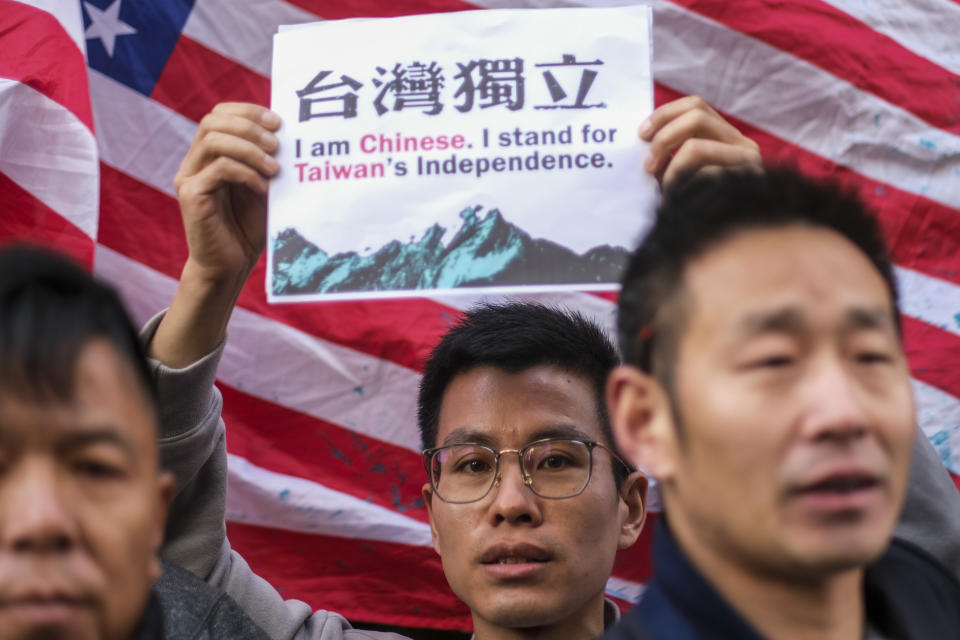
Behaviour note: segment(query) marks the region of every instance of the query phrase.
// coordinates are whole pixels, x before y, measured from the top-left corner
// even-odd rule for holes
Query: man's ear
[[[157,482],[158,498],[156,504],[155,520],[153,524],[153,547],[154,551],[151,561],[150,573],[152,582],[158,580],[162,572],[159,557],[163,544],[167,518],[171,504],[176,494],[176,481],[174,475],[165,471],[160,473]]]
[[[641,471],[635,471],[624,480],[621,486],[620,496],[622,501],[620,532],[618,540],[618,549],[624,549],[632,546],[641,533],[646,517],[647,494],[648,488],[648,477]]]
[[[426,482],[422,487],[422,497],[428,513],[430,526],[434,549],[435,549],[439,555],[439,533],[435,524],[432,509],[432,490],[430,482]]]
[[[644,470],[661,482],[668,482],[675,472],[677,447],[676,432],[670,404],[666,392],[657,380],[635,367],[628,365],[620,365],[609,375],[606,387],[606,400],[613,431],[618,447],[632,464]]]

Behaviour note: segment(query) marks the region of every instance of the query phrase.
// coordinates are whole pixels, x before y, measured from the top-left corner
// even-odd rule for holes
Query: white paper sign
[[[283,119],[278,157],[282,170],[272,183],[269,197],[267,294],[271,302],[425,295],[439,291],[504,292],[568,289],[616,289],[622,266],[652,213],[657,183],[640,167],[647,146],[637,139],[637,126],[652,112],[651,13],[646,6],[596,9],[489,10],[383,19],[329,21],[282,30],[274,38],[272,107]]]

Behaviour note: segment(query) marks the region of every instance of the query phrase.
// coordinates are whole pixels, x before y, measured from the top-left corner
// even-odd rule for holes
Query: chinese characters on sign
[[[510,59],[482,59],[456,64],[459,70],[453,78],[459,84],[452,98],[463,97],[463,102],[455,107],[460,112],[470,112],[479,96],[479,107],[483,109],[501,105],[513,112],[524,108],[524,60],[518,57]],[[376,67],[377,76],[370,81],[379,91],[372,103],[377,115],[411,108],[420,110],[427,115],[437,115],[443,110],[442,91],[445,87],[444,71],[434,60],[427,65],[416,61],[406,66],[396,63],[389,72],[383,67]],[[551,104],[534,105],[534,109],[575,109],[606,108],[603,102],[586,104],[586,97],[598,74],[594,67],[604,65],[603,61],[578,62],[573,54],[563,54],[561,62],[536,64],[535,68],[543,68],[542,79]],[[335,72],[323,69],[303,88],[295,92],[300,101],[299,122],[314,118],[337,116],[354,119],[358,114],[359,91],[365,84],[345,75],[339,75],[340,82],[320,84]],[[576,77],[566,79],[575,90],[572,99],[556,76],[572,68]],[[322,110],[327,105],[315,106],[327,102],[339,102],[339,110]]]

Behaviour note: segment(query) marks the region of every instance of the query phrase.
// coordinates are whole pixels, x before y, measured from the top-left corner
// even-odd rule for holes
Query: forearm
[[[230,317],[248,275],[247,271],[224,275],[213,275],[206,273],[189,258],[184,267],[178,288],[169,309],[160,323],[149,345],[149,355],[169,368],[180,369],[189,366],[209,354],[223,342]]]
[[[226,469],[223,422],[219,419],[222,401],[214,385],[214,378],[223,347],[222,341],[202,357],[181,368],[168,367],[155,359],[151,359],[151,369],[157,385],[160,426],[158,440],[163,467],[175,475],[177,483],[177,494],[170,508],[163,557],[205,578],[212,571],[225,540],[224,518]],[[141,333],[141,338],[149,350],[166,316],[158,315],[151,320]]]

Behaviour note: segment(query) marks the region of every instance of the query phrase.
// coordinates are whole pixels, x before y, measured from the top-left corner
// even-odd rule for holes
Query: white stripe
[[[92,68],[88,68],[92,104],[101,160],[168,195],[175,196],[173,178],[193,139],[197,126],[193,121],[127,87]]]
[[[432,540],[429,525],[391,510],[334,490],[302,478],[273,472],[257,466],[242,457],[228,454],[228,462],[226,520],[304,533],[432,547]]]
[[[952,0],[824,0],[830,4],[861,21],[875,30],[886,35],[911,51],[955,73],[960,75],[960,4]]]
[[[265,76],[269,76],[271,69],[272,37],[280,25],[295,24],[316,21],[318,17],[281,0],[262,0],[246,3],[242,11],[238,10],[235,0],[197,0],[183,30],[184,34],[226,57],[230,58]]]
[[[0,78],[0,171],[50,208],[77,226],[92,238],[96,237],[99,212],[99,170],[96,141],[91,130],[70,111],[45,95],[28,86],[13,80]]]
[[[45,11],[57,19],[74,42],[86,60],[85,40],[83,36],[83,22],[81,13],[80,2],[66,2],[62,0],[17,0],[23,3]]]
[[[228,339],[218,372],[218,379],[244,392],[418,453],[420,438],[416,423],[416,403],[419,375],[406,368],[318,338],[250,311],[238,308],[234,312],[228,328]],[[176,281],[99,244],[96,251],[95,271],[118,287],[136,322],[143,323],[166,305],[176,289]]]
[[[917,380],[913,380],[913,386],[917,408],[918,424],[940,455],[942,462],[955,473],[960,474],[960,400],[937,388]]]
[[[652,60],[655,79],[684,94],[698,94],[712,105],[811,152],[851,168],[868,177],[955,208],[960,208],[960,137],[931,126],[905,110],[864,91],[818,67],[774,47],[665,0],[649,0],[654,10],[654,55]],[[585,0],[571,4],[582,6],[604,6],[633,3],[602,0]],[[540,0],[528,0],[523,6],[543,6],[550,3]],[[477,3],[486,6],[502,6],[498,0],[482,0]]]
[[[895,266],[895,272],[900,292],[901,310],[908,315],[940,328],[955,335],[960,335],[960,286],[904,267]]]
[[[606,595],[633,603],[638,603],[646,587],[640,583],[612,576],[606,582]]]

